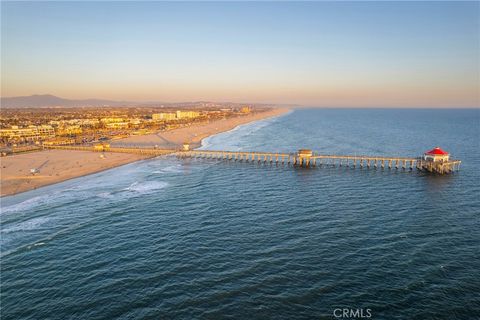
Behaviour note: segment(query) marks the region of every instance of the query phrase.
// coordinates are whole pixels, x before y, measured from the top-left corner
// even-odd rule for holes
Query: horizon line
[[[296,109],[301,108],[341,109],[479,109],[480,105],[462,105],[456,106],[420,105],[390,105],[387,103],[384,105],[380,105],[376,102],[375,105],[327,105],[286,103],[264,102],[240,101],[224,101],[204,99],[187,100],[165,101],[146,100],[142,101],[131,101],[124,99],[119,100],[108,98],[66,98],[46,93],[48,94],[35,94],[19,96],[0,96],[0,99],[5,99],[26,98],[38,96],[48,96],[55,98],[66,100],[104,100],[118,103],[133,104],[170,104],[193,103],[212,103],[225,104],[229,103],[236,104],[240,104],[261,105],[268,106],[287,107]],[[53,105],[49,106],[33,106],[30,108],[40,108],[57,107],[62,105]],[[20,107],[5,107],[11,109]]]

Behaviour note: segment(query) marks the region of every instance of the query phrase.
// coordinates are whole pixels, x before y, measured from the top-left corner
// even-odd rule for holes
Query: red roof
[[[426,152],[425,154],[430,155],[448,155],[449,153],[443,150],[439,147],[435,147],[435,148],[431,150]]]

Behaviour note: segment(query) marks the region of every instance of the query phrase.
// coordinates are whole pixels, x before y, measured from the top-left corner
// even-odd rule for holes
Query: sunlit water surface
[[[478,319],[480,315],[480,203],[479,110],[334,110],[298,110],[280,117],[246,125],[205,140],[204,149],[291,151],[304,147],[323,153],[416,156],[438,144],[463,161],[460,172],[450,176],[435,176],[417,172],[325,167],[312,169],[207,160],[178,160],[174,158],[159,158],[143,161],[3,199],[1,217],[1,319],[223,319],[332,319],[334,308],[371,309],[372,319]]]

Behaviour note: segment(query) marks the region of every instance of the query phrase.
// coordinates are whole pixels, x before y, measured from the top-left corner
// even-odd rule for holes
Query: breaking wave
[[[175,165],[174,165],[163,168],[158,170],[153,171],[151,172],[157,174],[166,173],[180,173],[181,171],[181,165],[179,164]]]
[[[38,229],[38,227],[42,225],[50,220],[50,218],[42,217],[37,217],[39,218],[35,218],[28,220],[24,221],[13,226],[8,228],[2,229],[2,235],[14,232],[22,231],[26,231]]]
[[[243,144],[240,143],[241,140],[248,136],[252,133],[257,131],[265,127],[278,120],[280,116],[269,118],[248,123],[239,125],[232,129],[228,131],[223,132],[204,138],[201,142],[201,147],[198,148],[198,150],[206,150],[212,148],[212,145],[216,149],[223,149],[227,147],[230,150],[234,151],[238,151],[242,149]],[[285,114],[289,114],[290,112]]]
[[[46,204],[50,202],[55,201],[59,192],[54,192],[56,193],[46,195],[36,196],[32,198],[26,200],[19,203],[7,206],[6,207],[2,206],[0,210],[1,214],[20,212],[30,210],[38,206]]]
[[[133,183],[128,187],[123,190],[140,194],[145,194],[152,193],[156,191],[164,188],[168,186],[168,182],[158,181],[149,181],[145,182],[135,182]]]

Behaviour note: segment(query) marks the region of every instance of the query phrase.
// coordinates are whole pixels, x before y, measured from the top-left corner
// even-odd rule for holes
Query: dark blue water
[[[335,319],[334,310],[338,308],[369,309],[373,319],[480,319],[480,193],[479,110],[326,110],[298,110],[285,116],[243,126],[233,131],[207,139],[204,149],[291,151],[304,147],[327,153],[415,156],[438,145],[462,160],[461,172],[446,176],[430,175],[419,172],[338,168],[295,169],[290,167],[200,160],[155,159],[136,163],[19,195],[2,199],[1,230],[1,319]]]

